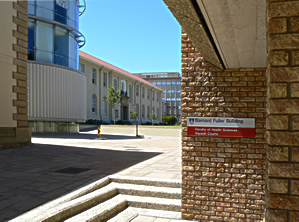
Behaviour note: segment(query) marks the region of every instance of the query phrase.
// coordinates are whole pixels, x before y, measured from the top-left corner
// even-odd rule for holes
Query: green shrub
[[[175,125],[177,121],[177,118],[174,116],[168,116],[164,115],[163,114],[162,119],[163,124],[168,125]]]

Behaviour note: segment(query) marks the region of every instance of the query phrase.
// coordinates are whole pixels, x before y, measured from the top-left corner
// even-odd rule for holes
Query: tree
[[[152,111],[151,116],[152,122],[152,126],[154,122],[155,119],[156,121],[156,115],[154,111]]]
[[[117,92],[113,86],[110,86],[108,90],[107,100],[106,98],[105,100],[106,102],[111,105],[113,109],[114,121],[114,126],[115,124],[115,112],[114,107],[115,109],[115,102],[116,104],[118,100],[121,96],[119,94],[119,89]]]

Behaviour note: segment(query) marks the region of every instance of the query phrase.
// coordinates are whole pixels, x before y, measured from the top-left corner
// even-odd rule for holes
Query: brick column
[[[267,0],[268,44],[267,77],[269,85],[267,100],[268,105],[267,114],[267,138],[268,148],[267,153],[268,169],[267,171],[268,175],[267,222],[279,221],[294,222],[299,220],[299,120],[299,29],[299,1],[294,1],[286,0],[282,1],[272,0]]]
[[[187,35],[183,30],[182,35],[182,217],[185,219],[201,221],[263,221],[265,212],[265,190],[266,178],[265,174],[266,146],[265,132],[266,128],[266,93],[267,89],[265,68],[257,69],[234,69],[222,71],[204,60]],[[230,117],[255,118],[256,124],[256,138],[205,137],[199,137],[187,136],[186,117]]]

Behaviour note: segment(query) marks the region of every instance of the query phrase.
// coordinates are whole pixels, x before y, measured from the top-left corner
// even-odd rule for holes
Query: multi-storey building
[[[151,83],[163,89],[163,95],[162,100],[163,104],[162,113],[164,115],[170,116],[174,116],[177,118],[178,122],[181,122],[181,77],[180,73],[176,72],[152,72],[148,73],[134,73],[134,76],[135,75],[142,78]]]
[[[114,119],[114,112],[116,120],[128,120],[133,121],[130,114],[132,112],[137,112],[137,121],[140,123],[151,122],[153,111],[156,115],[156,119],[153,123],[158,123],[162,121],[162,96],[163,90],[160,88],[126,71],[106,62],[84,52],[80,51],[80,59],[79,70],[86,75],[86,87],[87,91],[86,96],[86,107],[87,119],[94,119],[101,120],[108,123]],[[115,89],[120,91],[121,98],[115,105],[114,111],[112,108],[105,100],[107,98],[109,86],[113,86]]]
[[[78,71],[79,55],[78,51],[85,43],[85,39],[82,33],[78,32],[79,20],[79,16],[83,13],[85,6],[79,4],[79,0],[70,0],[66,1],[60,0],[43,1],[35,0],[29,0],[28,5],[28,101],[29,114],[28,118],[33,132],[54,132],[59,131],[74,132],[78,131],[78,125],[74,122],[84,122],[86,118],[86,104],[85,97],[86,90],[85,75]]]

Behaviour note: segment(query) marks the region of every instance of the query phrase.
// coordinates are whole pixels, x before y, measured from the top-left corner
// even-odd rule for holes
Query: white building
[[[119,120],[128,120],[133,121],[130,114],[132,112],[137,112],[137,121],[140,123],[151,122],[152,118],[152,112],[156,113],[156,119],[153,123],[158,123],[162,121],[162,96],[163,90],[141,78],[115,66],[81,51],[79,53],[79,70],[83,73],[85,73],[86,79],[86,107],[87,119],[95,119],[107,122],[113,121],[114,116],[112,112],[115,112],[116,121]],[[111,106],[105,102],[108,92],[109,86],[114,86],[115,89],[120,91],[121,98],[113,110]]]

